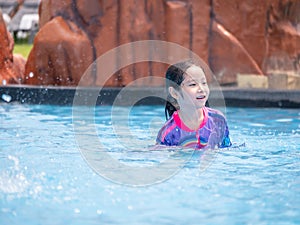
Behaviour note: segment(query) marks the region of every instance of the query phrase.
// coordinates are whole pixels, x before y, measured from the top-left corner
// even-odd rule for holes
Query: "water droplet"
[[[30,72],[29,75],[30,78],[34,77],[34,73],[32,72]]]
[[[12,98],[11,96],[6,94],[2,94],[1,98],[5,101],[8,102],[10,102]]]
[[[80,209],[76,208],[74,210],[75,213],[80,213]]]

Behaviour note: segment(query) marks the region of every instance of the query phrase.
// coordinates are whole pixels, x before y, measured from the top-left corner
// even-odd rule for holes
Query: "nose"
[[[200,83],[198,83],[198,92],[201,92],[199,93],[204,92],[204,86]]]

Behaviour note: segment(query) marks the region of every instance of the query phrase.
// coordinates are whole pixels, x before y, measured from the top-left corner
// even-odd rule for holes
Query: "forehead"
[[[203,69],[198,66],[194,65],[190,67],[186,70],[185,75],[186,73],[185,79],[201,80],[206,79],[205,73],[204,73]]]

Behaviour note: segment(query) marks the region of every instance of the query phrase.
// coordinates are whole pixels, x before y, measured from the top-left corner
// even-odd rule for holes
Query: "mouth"
[[[206,96],[204,95],[200,95],[202,96],[197,96],[196,99],[198,100],[202,100],[206,98]]]

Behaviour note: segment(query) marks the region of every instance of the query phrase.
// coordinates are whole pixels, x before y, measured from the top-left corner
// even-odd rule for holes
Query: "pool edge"
[[[223,94],[226,106],[239,107],[268,107],[291,108],[300,108],[300,90],[282,90],[260,89],[246,89],[234,87],[221,87],[222,93]],[[0,86],[0,104],[16,103],[25,104],[37,104],[72,105],[76,91],[76,87],[39,86],[21,85],[10,85],[8,86]],[[116,97],[123,88],[113,87],[80,87],[78,89],[83,96],[80,97],[88,99],[91,93],[95,94],[99,93],[100,99],[99,97],[95,105],[109,105],[113,104]],[[137,103],[141,105],[160,105],[164,104],[164,100],[156,97],[150,97],[156,95],[157,92],[165,92],[164,87],[136,87],[128,89],[128,86],[127,89],[135,95],[150,96]],[[220,92],[220,90],[212,88],[209,100],[214,98],[216,92]],[[121,105],[130,105],[131,103],[128,99],[124,98]]]

